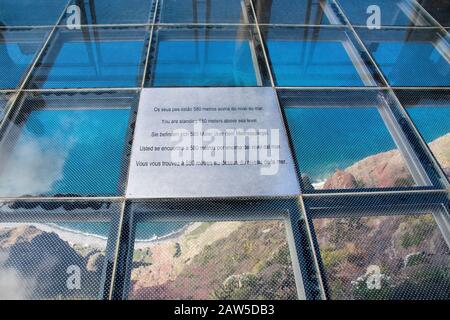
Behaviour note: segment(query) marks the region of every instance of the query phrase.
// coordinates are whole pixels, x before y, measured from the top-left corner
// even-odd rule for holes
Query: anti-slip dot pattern
[[[186,0],[67,0],[0,1],[0,287],[0,298],[14,299],[449,299],[449,174],[450,47],[448,31],[449,1],[247,0],[190,1]],[[277,94],[301,192],[292,198],[237,198],[157,199],[129,200],[125,197],[140,91],[152,87],[272,87]],[[366,26],[368,5],[376,5],[381,11],[381,27],[370,31]],[[81,27],[72,25],[79,9]]]

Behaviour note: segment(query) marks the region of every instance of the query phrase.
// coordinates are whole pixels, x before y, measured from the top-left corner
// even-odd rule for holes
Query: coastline
[[[181,228],[177,230],[173,231],[168,234],[161,236],[153,236],[152,238],[148,239],[136,239],[135,241],[134,248],[137,249],[147,248],[150,245],[157,245],[162,243],[163,242],[171,241],[171,240],[175,241],[180,239],[184,234],[188,233],[199,226],[202,222],[191,222],[193,223],[188,223]]]
[[[0,225],[0,229],[5,228],[15,228],[26,225],[27,226],[32,226],[45,232],[57,234],[60,239],[67,242],[72,246],[77,245],[81,245],[87,247],[91,247],[104,250],[107,244],[107,237],[96,234],[89,233],[60,226],[53,223],[45,224],[47,223],[21,222],[18,223],[3,223]],[[148,239],[136,239],[135,244],[135,248],[143,248],[148,246],[149,244],[156,245],[166,241],[176,240],[183,236],[188,230],[192,230],[193,225],[198,223],[189,223],[181,228],[166,235],[160,236],[154,236]]]
[[[334,179],[335,175],[338,171],[343,172],[352,176],[357,180],[367,184],[370,187],[390,187],[395,186],[395,179],[405,180],[410,177],[410,173],[402,154],[399,149],[392,149],[387,151],[374,154],[355,161],[347,167],[342,166],[333,171],[327,172],[324,179],[315,179],[304,172],[303,173],[311,182],[312,187],[316,190],[323,190],[326,184]],[[446,133],[427,144],[446,175],[450,178],[450,155],[449,151],[450,141],[450,133]]]
[[[25,223],[22,222],[18,223],[2,223],[0,228],[15,228],[26,225],[27,226],[32,226],[36,228],[45,232],[57,234],[60,239],[69,243],[71,246],[76,245],[82,245],[88,247],[92,247],[100,249],[106,248],[107,239],[98,235],[84,233],[81,231],[72,230],[52,224],[39,223],[27,222]]]

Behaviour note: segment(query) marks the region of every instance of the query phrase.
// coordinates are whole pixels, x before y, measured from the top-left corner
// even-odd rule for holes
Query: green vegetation
[[[356,219],[322,219],[320,223],[316,223],[316,232],[318,236],[322,259],[325,267],[332,298],[337,299],[450,299],[450,257],[449,250],[439,231],[432,215],[421,215],[419,216],[402,216],[376,217]],[[379,267],[381,272],[381,286],[376,288],[368,284],[367,268],[372,265]]]
[[[177,258],[181,256],[181,247],[179,243],[177,241],[175,244],[175,252],[173,256],[175,258]]]
[[[419,246],[433,231],[435,227],[435,224],[432,216],[430,215],[423,216],[413,217],[407,221],[400,226],[405,229],[405,233],[401,239],[401,243],[402,247],[406,249]]]

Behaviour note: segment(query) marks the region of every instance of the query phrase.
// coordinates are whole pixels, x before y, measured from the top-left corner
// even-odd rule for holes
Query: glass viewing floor
[[[450,0],[0,0],[0,299],[203,300],[415,300],[450,300]]]

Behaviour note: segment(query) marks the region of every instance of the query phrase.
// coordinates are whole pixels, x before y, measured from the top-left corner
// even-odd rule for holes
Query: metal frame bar
[[[296,199],[276,200],[252,200],[205,200],[201,201],[195,200],[171,201],[127,201],[125,212],[127,221],[122,223],[126,228],[122,229],[121,248],[117,255],[118,259],[118,265],[125,266],[117,269],[117,273],[114,278],[122,280],[115,283],[111,299],[126,299],[129,288],[133,247],[135,239],[135,225],[143,219],[147,221],[221,221],[230,220],[243,221],[266,220],[284,220],[287,234],[286,234],[291,253],[292,261],[296,278],[297,291],[300,299],[322,299],[322,284],[317,280],[321,277],[314,267],[316,263],[310,249],[312,245],[309,237],[305,237],[305,217],[300,210]],[[189,210],[185,209],[189,205]]]
[[[396,89],[413,92],[417,90],[448,90],[448,87],[396,87],[389,84],[357,33],[354,28],[367,26],[352,25],[336,0],[332,0],[346,24],[330,25],[302,24],[280,24],[258,23],[253,0],[249,0],[249,7],[247,12],[253,15],[247,23],[159,23],[157,18],[160,11],[160,1],[156,0],[152,3],[153,17],[150,13],[148,23],[114,24],[83,24],[82,28],[120,27],[125,28],[146,27],[147,52],[142,70],[143,74],[140,86],[132,88],[38,89],[27,89],[26,85],[58,29],[65,28],[61,23],[68,5],[73,2],[69,0],[55,25],[41,26],[1,26],[0,30],[11,29],[52,28],[26,72],[22,82],[15,90],[0,90],[1,93],[11,94],[12,98],[5,111],[5,116],[0,123],[0,128],[4,126],[8,118],[27,92],[76,92],[139,91],[144,87],[151,56],[150,54],[155,28],[162,26],[206,26],[241,26],[256,28],[266,69],[270,80],[270,86],[277,90],[331,90],[335,89],[353,91],[388,90],[394,98],[395,106],[387,117],[398,122],[398,114],[402,115],[406,120],[406,129],[414,132],[412,136],[405,137],[403,127],[400,140],[405,142],[407,146],[413,145],[412,155],[416,157],[418,152],[426,154],[418,158],[422,166],[429,165],[442,175],[438,164],[427,148],[419,132],[410,119],[394,93]],[[253,199],[246,202],[242,200],[211,200],[203,199],[194,204],[200,209],[208,213],[206,218],[213,219],[218,217],[215,207],[228,212],[239,212],[234,217],[247,220],[260,218],[251,214],[254,210],[255,206],[265,211],[276,208],[281,203],[288,212],[286,217],[288,231],[291,235],[295,248],[291,253],[301,272],[301,287],[308,299],[328,299],[329,295],[317,241],[311,221],[320,216],[329,217],[329,212],[326,208],[339,207],[349,215],[371,214],[371,208],[377,208],[377,212],[396,214],[395,205],[415,205],[416,209],[410,212],[418,213],[417,205],[421,205],[435,211],[435,219],[446,241],[450,243],[449,203],[450,195],[450,187],[447,180],[443,181],[441,176],[441,184],[430,187],[413,190],[375,190],[316,193],[301,193],[297,199]],[[267,26],[292,27],[349,28],[357,41],[372,62],[383,82],[376,87],[284,87],[275,85],[271,67],[260,28]],[[123,299],[127,284],[124,277],[129,266],[129,251],[134,240],[133,235],[128,233],[129,228],[134,225],[132,208],[133,202],[128,201],[123,195],[115,197],[0,197],[0,202],[18,201],[27,202],[103,201],[120,203],[119,216],[113,227],[114,232],[108,240],[108,255],[114,260],[105,266],[104,275],[105,290],[99,297],[105,299]],[[450,29],[439,24],[427,11],[418,4],[423,14],[432,22],[433,26],[381,26],[381,30],[386,29],[419,30],[439,30],[447,33]],[[186,201],[148,201],[149,206],[167,214],[167,210],[178,207],[182,209]],[[93,218],[92,212],[74,210],[70,215],[65,214],[65,218],[77,217],[87,221]],[[0,220],[20,217],[29,210],[0,214]],[[175,212],[180,216],[194,218],[185,210]],[[348,205],[350,201],[356,205],[350,213]],[[40,219],[50,218],[55,213],[51,213]],[[311,207],[320,207],[324,210],[311,210]],[[107,274],[112,275],[109,280]]]

